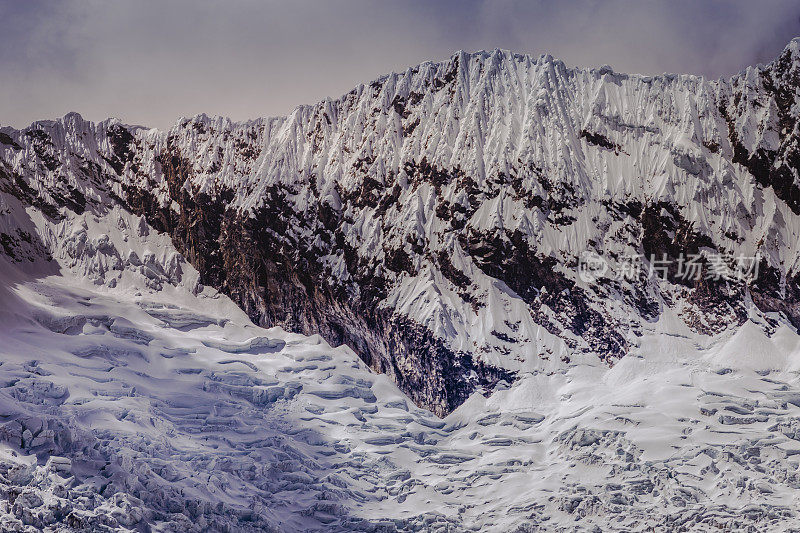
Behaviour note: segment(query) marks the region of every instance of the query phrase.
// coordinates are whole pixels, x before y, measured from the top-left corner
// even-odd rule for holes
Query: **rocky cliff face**
[[[600,358],[612,364],[636,345],[642,324],[657,321],[666,307],[675,309],[684,326],[712,336],[758,315],[767,326],[783,320],[799,327],[800,157],[800,41],[794,40],[771,65],[750,68],[729,80],[710,81],[682,74],[651,77],[620,74],[610,69],[573,69],[548,56],[537,58],[503,52],[458,53],[442,63],[426,63],[360,86],[340,98],[297,108],[290,116],[239,123],[203,116],[180,120],[168,133],[124,125],[113,119],[93,125],[75,114],[18,130],[3,128],[0,137],[0,190],[54,220],[66,210],[100,212],[121,204],[167,235],[208,284],[231,296],[257,323],[322,336],[333,344],[348,344],[376,371],[387,373],[415,402],[441,415],[450,412],[476,390],[486,392],[524,372],[556,369],[571,358]],[[18,261],[42,252],[23,228],[6,228],[0,237],[2,252]],[[758,277],[718,276],[725,270],[735,271],[738,257],[758,258]],[[602,268],[587,277],[578,273],[587,256]],[[684,275],[689,256],[703,271],[698,280]],[[663,276],[650,275],[650,268],[663,266]]]

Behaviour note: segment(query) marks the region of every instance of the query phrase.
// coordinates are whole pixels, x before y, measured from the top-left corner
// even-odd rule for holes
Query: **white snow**
[[[782,329],[770,338],[749,324],[726,337],[670,336],[669,313],[642,337],[637,349],[611,369],[592,358],[546,371],[533,369],[489,398],[476,394],[443,421],[413,405],[385,375],[373,375],[348,347],[332,348],[319,338],[257,328],[229,299],[197,284],[197,273],[177,257],[168,240],[130,215],[115,209],[102,216],[86,215],[53,225],[31,210],[31,224],[58,261],[23,264],[0,260],[0,492],[0,526],[5,530],[82,528],[124,531],[148,524],[156,531],[250,530],[301,531],[403,530],[412,531],[612,530],[680,527],[787,530],[800,524],[795,516],[800,446],[797,333]],[[126,260],[127,249],[148,260]]]
[[[236,191],[231,207],[249,211],[264,203],[267,188],[279,183],[296,192],[286,198],[300,214],[321,198],[340,208],[339,192],[356,190],[367,176],[391,188],[393,180],[402,187],[401,196],[382,217],[371,204],[345,214],[353,220],[339,229],[367,262],[418,237],[430,244],[429,251],[460,257],[461,267],[477,285],[471,296],[488,305],[473,307],[457,294],[430,259],[417,259],[417,276],[385,272],[391,286],[386,304],[426,325],[454,350],[464,350],[510,370],[545,369],[539,357],[504,357],[509,346],[491,337],[495,321],[520,303],[486,277],[463,251],[446,224],[435,215],[437,199],[430,185],[410,186],[404,164],[424,161],[441,169],[461,169],[485,193],[501,175],[516,173],[526,194],[547,197],[539,176],[544,176],[557,188],[574,192],[564,213],[575,221],[556,225],[537,209],[527,209],[507,191],[483,201],[467,224],[474,230],[520,230],[541,257],[553,256],[566,265],[592,246],[608,258],[636,254],[628,228],[610,217],[601,202],[675,202],[686,221],[732,255],[753,256],[757,251],[782,274],[794,275],[800,267],[800,218],[769,188],[763,188],[743,166],[732,162],[733,149],[720,105],[733,120],[741,141],[748,150],[776,148],[778,131],[776,104],[764,89],[764,74],[771,66],[752,67],[728,80],[711,81],[692,75],[639,76],[616,73],[609,68],[577,70],[547,55],[537,58],[498,50],[469,54],[460,51],[444,62],[424,64],[382,77],[339,98],[299,107],[289,116],[235,123],[225,118],[202,115],[181,119],[169,132],[134,128],[134,159],[108,185],[120,196],[123,184],[144,185],[166,205],[173,205],[157,155],[169,144],[190,161],[191,177],[183,186],[215,196],[222,186]],[[84,179],[83,165],[91,163],[115,176],[106,158],[112,153],[108,128],[120,124],[115,118],[95,125],[72,113],[60,120],[36,122],[26,132],[42,130],[52,139],[52,147],[39,147],[21,132],[12,132],[24,149],[0,145],[3,161],[45,195],[63,180],[104,205],[109,192]],[[513,335],[527,354],[552,353],[576,357],[586,346],[571,351],[555,340],[541,337],[540,326],[525,312],[514,312],[519,331]],[[591,306],[623,323],[638,321],[624,305],[593,301]],[[333,279],[350,280],[342,258],[333,253],[322,261]],[[464,187],[455,181],[441,187],[440,200],[464,205]],[[603,135],[620,148],[611,150],[591,144],[579,134],[584,130]],[[86,267],[99,277],[119,259],[100,255]],[[74,241],[74,247],[100,247],[79,234],[63,236]],[[795,41],[786,50],[796,65],[800,60]],[[311,229],[291,226],[286,231],[309,237]],[[425,291],[449,296],[442,298],[419,299]],[[731,95],[739,90],[743,96],[735,107]],[[49,154],[58,165],[54,171],[45,162]],[[444,89],[438,88],[443,78],[454,81]],[[611,259],[611,269],[618,273],[621,266]],[[403,101],[403,117],[393,103]]]
[[[704,140],[717,142],[725,155],[732,150],[716,105],[735,86],[749,87],[737,122],[748,148],[775,146],[775,102],[760,102],[757,68],[728,81],[711,82],[692,76],[639,77],[600,70],[570,69],[551,57],[534,58],[498,51],[467,54],[384,77],[338,99],[298,108],[290,117],[240,123],[203,115],[181,121],[171,132],[135,129],[136,162],[166,203],[166,184],[155,156],[167,141],[192,157],[194,187],[212,195],[223,184],[238,191],[233,205],[248,210],[262,201],[264,187],[283,182],[300,188],[291,199],[301,211],[311,183],[338,208],[340,190],[357,187],[356,161],[370,160],[365,172],[382,182],[392,171],[404,188],[383,233],[372,206],[355,213],[347,237],[367,257],[420,233],[449,253],[487,303],[474,312],[432,264],[422,264],[418,275],[399,278],[384,302],[426,324],[457,349],[482,349],[505,320],[518,324],[525,341],[509,357],[487,354],[487,361],[519,371],[520,378],[486,398],[477,393],[443,421],[413,405],[386,376],[372,374],[348,347],[332,348],[321,339],[256,327],[228,298],[198,283],[198,273],[176,252],[168,238],[107,200],[138,177],[128,163],[121,182],[90,186],[80,168],[89,161],[108,169],[110,121],[94,125],[74,114],[33,125],[51,135],[58,171],[49,170],[31,141],[18,151],[3,144],[1,169],[17,172],[45,195],[64,180],[104,207],[55,223],[0,191],[0,230],[23,230],[35,238],[19,247],[17,263],[0,257],[0,526],[3,531],[67,530],[242,531],[428,531],[797,530],[800,439],[800,337],[781,320],[767,336],[763,315],[712,338],[692,331],[676,310],[665,307],[657,323],[645,323],[631,353],[610,369],[593,354],[570,357],[564,341],[535,322],[526,306],[505,285],[483,274],[437,221],[429,189],[410,190],[402,164],[422,160],[447,168],[460,167],[482,186],[518,161],[538,161],[554,183],[569,184],[587,204],[568,210],[576,221],[562,228],[520,211],[518,202],[504,193],[483,204],[470,221],[472,228],[519,228],[542,255],[555,254],[563,265],[586,249],[587,241],[626,231],[622,226],[596,224],[600,199],[675,200],[683,216],[737,254],[761,251],[782,274],[796,273],[800,256],[800,218],[739,166],[701,146]],[[392,101],[421,94],[409,117],[425,119],[409,135],[401,134]],[[578,134],[583,127],[603,134],[622,148],[618,153],[591,145]],[[434,91],[429,84],[452,70],[456,81],[452,91]],[[520,176],[528,193],[542,192],[533,169]],[[443,197],[456,204],[465,199],[456,185],[443,187]],[[627,317],[629,309],[609,301],[606,317]],[[241,156],[242,146],[258,148],[254,158]],[[735,230],[742,242],[724,241],[727,230]],[[331,271],[342,266],[330,256]]]

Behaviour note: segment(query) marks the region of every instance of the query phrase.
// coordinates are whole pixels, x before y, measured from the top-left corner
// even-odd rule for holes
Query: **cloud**
[[[730,75],[751,64],[772,60],[793,36],[800,35],[800,4],[793,1],[699,1],[673,0],[669,2],[588,1],[578,2],[524,2],[499,0],[484,3],[482,7],[485,31],[484,38],[506,34],[516,48],[544,49],[571,64],[585,66],[609,63],[619,71],[658,74],[664,72],[694,73],[713,78]]]
[[[547,52],[574,66],[610,64],[619,71],[651,73],[686,72],[714,77],[730,75],[753,63],[771,61],[792,37],[800,34],[800,4],[793,0],[632,2],[619,0],[548,1],[484,0],[391,3],[356,0],[274,2],[187,0],[112,2],[98,0],[28,1],[0,0],[0,33],[6,38],[0,53],[0,122],[20,127],[40,118],[53,118],[74,109],[93,121],[116,115],[126,121],[166,128],[178,117],[204,112],[240,119],[288,113],[294,106],[338,95],[381,74],[427,60],[442,60],[457,50],[504,48],[535,55]]]

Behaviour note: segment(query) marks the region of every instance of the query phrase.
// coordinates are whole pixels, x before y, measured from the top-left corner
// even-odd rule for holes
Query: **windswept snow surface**
[[[800,335],[800,191],[797,187],[800,40],[794,40],[776,62],[715,83],[692,76],[633,77],[603,69],[570,69],[547,55],[539,59],[502,52],[463,54],[380,78],[337,99],[299,108],[289,117],[240,123],[198,115],[165,132],[125,126],[114,120],[92,125],[75,114],[0,134],[0,498],[0,530],[177,531],[795,531],[800,529]],[[646,250],[712,250],[764,257],[764,287],[687,286],[656,280],[588,285],[574,271],[581,252],[596,251],[618,272],[617,257]],[[375,375],[348,347],[331,348],[322,338],[257,327],[229,298],[200,283],[200,275],[175,247],[176,240],[208,281],[231,266],[236,272],[228,288],[266,323],[325,326],[342,340],[383,341],[382,362],[420,403],[450,414],[443,419],[415,406],[387,375]],[[465,385],[456,391],[481,391],[477,362],[513,372],[514,383],[492,378],[493,395],[441,395],[440,384]],[[318,273],[306,286],[330,280],[332,301],[295,289],[304,265]],[[421,366],[431,357],[451,356],[452,367]],[[463,353],[475,358],[471,367],[456,366]],[[249,264],[237,258],[253,248],[259,251]],[[340,313],[330,322],[316,311]],[[266,290],[258,281],[284,282]],[[370,322],[358,314],[378,309]],[[395,342],[403,335],[426,342]]]
[[[634,352],[610,369],[597,360],[574,362],[555,372],[532,371],[487,399],[477,393],[444,420],[414,406],[385,375],[372,374],[349,348],[330,348],[322,339],[255,327],[229,299],[197,283],[198,274],[175,253],[166,237],[143,225],[141,219],[116,208],[99,217],[88,213],[52,225],[33,209],[14,211],[17,225],[26,225],[56,259],[11,263],[0,257],[0,495],[0,527],[3,531],[124,530],[177,531],[544,531],[673,529],[730,530],[751,527],[780,531],[800,526],[796,516],[800,443],[800,340],[784,325],[768,337],[755,324],[713,339],[687,331],[685,335],[664,334],[681,328],[679,318],[666,314],[642,336]]]

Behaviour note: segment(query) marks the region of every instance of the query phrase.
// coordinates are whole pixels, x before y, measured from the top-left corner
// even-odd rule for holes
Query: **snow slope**
[[[796,186],[800,41],[794,40],[774,63],[713,82],[690,76],[640,77],[599,69],[570,69],[551,57],[533,58],[500,51],[465,54],[380,78],[337,99],[299,108],[288,117],[238,123],[198,115],[163,133],[110,120],[94,125],[75,115],[0,132],[0,530],[268,531],[456,531],[797,530],[800,438],[800,285],[797,274],[800,197]],[[614,272],[625,254],[711,252],[763,254],[763,277],[752,283],[644,279],[590,283],[577,276],[577,259],[588,250],[605,258]]]
[[[205,282],[230,296],[257,324],[322,336],[333,345],[350,345],[372,369],[388,374],[417,404],[445,416],[476,390],[488,391],[517,374],[558,369],[564,361],[588,357],[613,362],[631,351],[642,332],[669,308],[696,332],[717,334],[742,325],[752,313],[776,314],[800,326],[800,220],[798,88],[800,84],[800,40],[793,40],[772,64],[749,68],[733,78],[712,81],[689,75],[637,76],[600,69],[574,69],[549,56],[533,57],[501,51],[456,54],[443,63],[428,62],[361,85],[342,97],[302,106],[288,116],[239,123],[203,115],[181,120],[167,132],[125,125],[113,119],[95,125],[72,113],[59,120],[37,122],[22,130],[2,128],[0,167],[6,190],[58,219],[60,211],[101,212],[108,206],[122,206],[145,217],[150,226],[165,232]],[[645,272],[651,257],[694,254],[763,257],[759,283],[682,283],[674,279],[616,279],[628,256],[642,256]],[[586,283],[577,276],[577,263],[586,251],[604,258],[610,269],[602,283]]]
[[[695,333],[671,312],[649,326],[630,355],[611,368],[596,359],[567,363],[557,370],[525,372],[513,384],[501,383],[489,399],[477,392],[444,420],[418,408],[384,375],[375,375],[346,347],[332,348],[320,338],[257,327],[227,297],[198,283],[199,275],[173,248],[168,237],[153,230],[142,218],[115,207],[101,214],[71,215],[57,223],[1,192],[5,207],[0,219],[6,234],[25,227],[29,255],[15,262],[0,257],[0,526],[5,531],[518,531],[718,530],[756,529],[779,531],[800,527],[797,514],[800,401],[800,348],[796,332],[783,324],[768,337],[755,322],[718,338]]]

